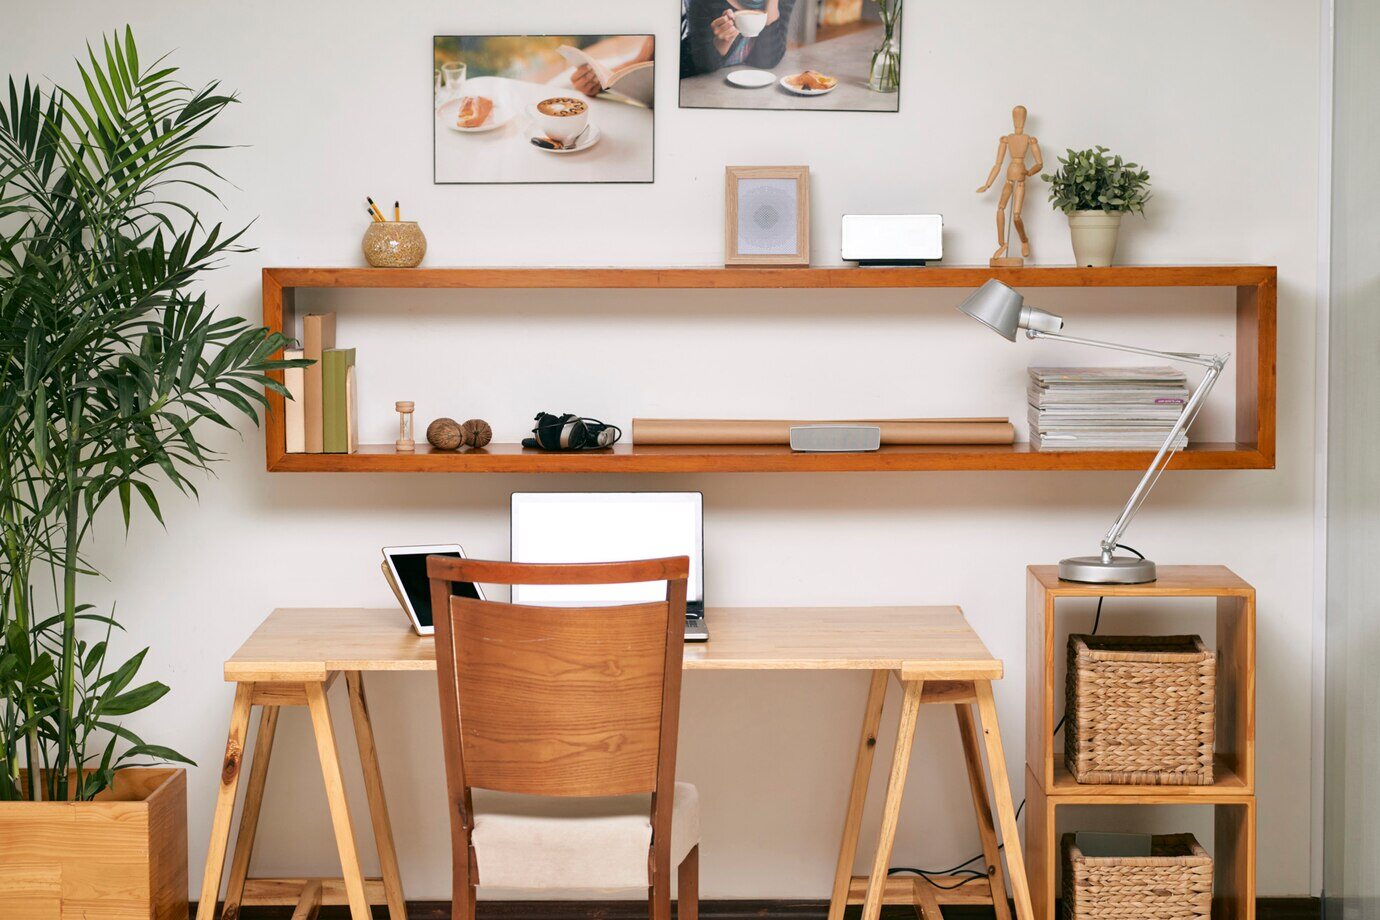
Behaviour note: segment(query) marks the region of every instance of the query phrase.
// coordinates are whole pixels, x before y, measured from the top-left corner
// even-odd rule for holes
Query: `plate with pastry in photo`
[[[822,95],[832,91],[838,84],[838,78],[811,70],[807,70],[801,73],[786,76],[780,79],[780,85],[787,90],[797,95],[810,96]]]
[[[504,126],[512,119],[513,111],[502,100],[480,95],[468,95],[461,98],[448,101],[437,109],[437,118],[449,128],[459,133],[481,133],[491,131]]]

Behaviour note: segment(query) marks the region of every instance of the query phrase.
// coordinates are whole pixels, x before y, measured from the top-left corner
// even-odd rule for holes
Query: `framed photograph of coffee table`
[[[433,36],[433,170],[436,184],[584,183],[641,183],[654,181],[655,38],[649,34],[611,35],[515,35]]]
[[[681,108],[708,108],[898,112],[901,71],[900,21],[903,0],[681,0],[681,24],[679,102]]]

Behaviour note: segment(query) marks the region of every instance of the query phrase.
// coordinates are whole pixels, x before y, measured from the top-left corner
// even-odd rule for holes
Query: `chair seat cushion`
[[[648,884],[648,854],[652,836],[649,795],[578,799],[552,799],[545,797],[498,795],[477,805],[472,840],[476,855],[480,886],[520,889],[597,889],[646,888]],[[700,826],[697,788],[690,783],[675,783],[670,864],[673,870],[699,841]],[[550,814],[557,809],[564,813],[559,816]]]

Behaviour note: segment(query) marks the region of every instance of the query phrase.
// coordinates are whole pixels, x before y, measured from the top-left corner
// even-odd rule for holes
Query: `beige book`
[[[285,447],[287,453],[304,453],[306,449],[305,442],[305,368],[298,367],[284,369],[284,387],[291,396],[284,403]],[[284,360],[297,360],[302,358],[304,354],[303,349],[285,349],[283,354]]]
[[[862,424],[880,426],[882,445],[1012,444],[1015,439],[1014,427],[1007,418],[922,419],[779,420],[709,419],[635,419],[632,423],[632,441],[637,445],[790,445],[790,427],[823,424]]]
[[[332,313],[320,314],[309,314],[303,318],[303,356],[315,362],[304,369],[304,437],[305,451],[311,453],[323,452],[322,358],[324,351],[336,347],[336,316]]]

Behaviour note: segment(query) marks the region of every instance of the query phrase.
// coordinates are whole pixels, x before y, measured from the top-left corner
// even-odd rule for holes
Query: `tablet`
[[[429,580],[426,569],[426,557],[435,555],[465,558],[462,547],[457,544],[384,547],[382,551],[387,574],[400,603],[411,620],[415,631],[424,636],[434,634],[434,623]],[[453,595],[485,600],[480,585],[469,583],[454,583]]]

